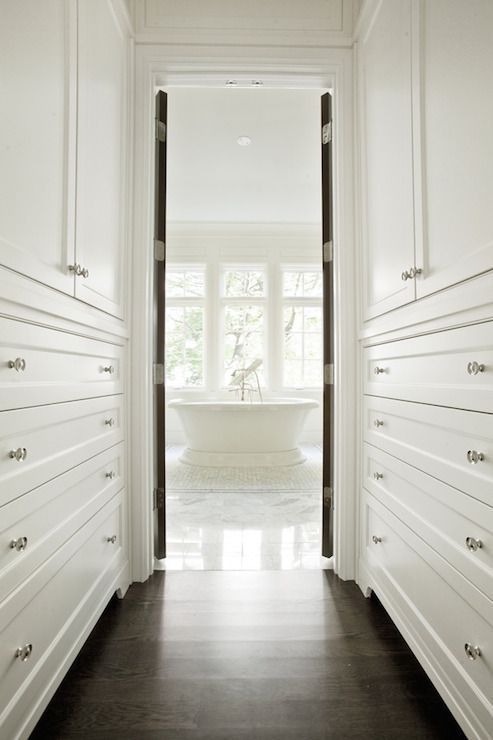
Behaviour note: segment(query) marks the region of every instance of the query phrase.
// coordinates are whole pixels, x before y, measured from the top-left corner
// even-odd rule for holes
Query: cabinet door
[[[125,228],[127,93],[127,39],[114,14],[109,0],[85,0],[79,3],[78,92],[77,193],[76,230],[76,260],[88,275],[76,277],[76,297],[118,317],[123,317],[123,269],[125,257]]]
[[[0,118],[0,264],[69,294],[73,294],[74,278],[67,266],[73,262],[74,241],[75,103],[75,19],[72,3],[67,0],[17,0],[13,2],[3,0],[0,4],[0,83],[2,112]]]
[[[424,272],[416,279],[417,297],[429,294],[493,268],[493,168],[493,140],[491,124],[493,119],[493,5],[490,0],[435,0],[415,5],[416,31],[421,43],[417,45],[415,85],[416,115],[416,163],[422,162],[421,177],[417,179],[417,204],[422,207],[423,218],[418,220],[418,261]]]
[[[410,0],[384,0],[379,6],[377,14],[360,46],[360,99],[362,187],[362,242],[364,257],[364,304],[365,318],[369,319],[415,299],[414,279],[402,280],[402,273],[414,267],[414,236],[412,130],[410,7]]]

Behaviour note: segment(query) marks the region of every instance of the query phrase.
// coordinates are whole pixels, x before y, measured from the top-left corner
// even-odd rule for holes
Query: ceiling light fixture
[[[237,81],[233,79],[231,79],[226,81],[226,86],[231,87],[237,86]]]
[[[255,87],[261,86],[263,85],[263,81],[259,80],[252,80],[251,83],[252,86],[257,86]]]
[[[242,135],[237,138],[237,143],[241,146],[248,146],[251,144],[251,140],[250,136]]]

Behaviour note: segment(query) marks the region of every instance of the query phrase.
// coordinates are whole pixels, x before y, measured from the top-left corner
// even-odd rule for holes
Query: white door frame
[[[153,333],[152,310],[154,167],[154,95],[157,87],[182,85],[199,86],[223,86],[227,79],[247,80],[262,79],[265,86],[330,88],[333,92],[334,125],[333,129],[335,333],[335,371],[334,570],[344,580],[356,577],[357,512],[356,445],[356,370],[357,348],[356,325],[356,263],[354,241],[353,109],[352,48],[305,49],[265,47],[209,47],[149,45],[136,45],[134,177],[134,223],[132,277],[132,313],[130,346],[131,374],[130,464],[131,469],[130,517],[132,580],[145,581],[153,571],[153,528],[152,505],[153,477],[153,424],[152,349]]]

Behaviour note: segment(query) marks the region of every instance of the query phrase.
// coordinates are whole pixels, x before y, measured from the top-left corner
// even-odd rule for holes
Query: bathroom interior
[[[167,87],[168,107],[165,364],[166,419],[166,558],[156,561],[156,567],[168,570],[275,570],[329,567],[329,559],[321,557],[322,500],[322,305],[320,115],[321,89],[274,88],[257,79],[249,81],[228,80],[222,88]]]

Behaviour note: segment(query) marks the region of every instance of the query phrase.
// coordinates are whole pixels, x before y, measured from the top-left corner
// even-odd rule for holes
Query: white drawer
[[[486,727],[491,728],[493,719],[493,629],[491,623],[482,618],[474,608],[431,567],[429,563],[401,536],[402,524],[381,506],[373,508],[372,497],[368,496],[367,516],[365,536],[367,560],[378,590],[378,584],[390,595],[390,590],[397,592],[399,599],[399,611],[405,608],[406,620],[420,646],[427,666],[432,664],[437,674],[442,676],[450,691],[447,696],[455,694],[466,706],[474,721],[482,721]],[[479,647],[481,655],[472,661],[466,653],[466,644],[472,648]],[[489,733],[480,737],[490,737]],[[398,604],[393,597],[392,602]]]
[[[7,720],[8,704],[18,692],[23,692],[46,658],[70,628],[72,620],[77,617],[78,608],[91,592],[96,590],[105,572],[109,569],[116,571],[123,560],[120,542],[121,518],[120,496],[118,495],[102,510],[41,568],[29,580],[22,589],[14,594],[0,606],[0,737],[3,722]],[[29,644],[33,650],[25,661],[15,653]],[[117,537],[114,543],[107,539]]]
[[[0,601],[4,598],[60,547],[122,488],[124,483],[123,443],[120,443],[40,487],[0,508]]]
[[[473,499],[459,491],[416,469],[371,445],[364,445],[364,486],[379,500],[447,561],[486,594],[489,598],[493,600],[493,508]]]
[[[493,506],[493,415],[482,413],[395,400],[366,395],[364,399],[364,432],[366,441],[484,502]]]
[[[365,393],[373,395],[493,413],[493,322],[481,324],[387,343],[364,349]]]
[[[10,319],[0,318],[0,410],[4,410],[122,393],[122,363],[124,347]]]
[[[107,397],[0,412],[0,506],[88,459],[101,451],[118,443],[123,439],[123,397],[119,395]]]

